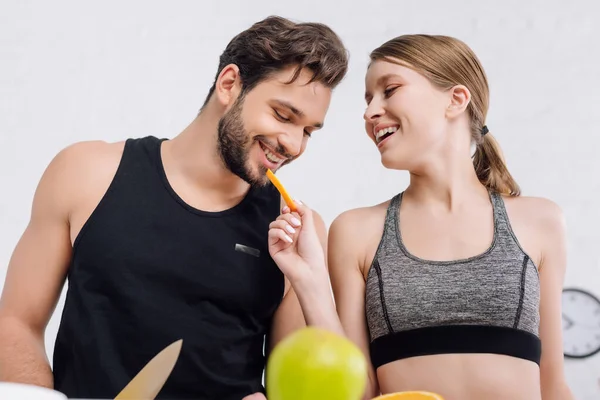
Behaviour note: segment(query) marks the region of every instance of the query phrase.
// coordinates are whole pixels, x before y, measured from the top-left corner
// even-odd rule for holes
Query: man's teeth
[[[278,157],[266,148],[263,148],[264,152],[266,156],[267,160],[273,163],[277,164],[283,161],[285,161],[284,160]]]
[[[388,127],[378,131],[376,134],[376,140],[378,140],[382,138],[385,135],[389,133],[393,133],[397,131],[398,127]]]

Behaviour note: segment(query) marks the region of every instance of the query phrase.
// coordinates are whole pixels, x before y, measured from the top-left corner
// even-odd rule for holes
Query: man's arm
[[[47,324],[55,308],[64,283],[71,255],[70,216],[73,206],[84,193],[90,193],[80,185],[87,166],[94,162],[89,153],[96,144],[90,143],[74,144],[63,150],[50,162],[39,183],[33,199],[30,220],[15,249],[10,260],[3,291],[0,301],[0,381],[6,381],[26,383],[53,388],[53,377],[46,354],[44,335]]]

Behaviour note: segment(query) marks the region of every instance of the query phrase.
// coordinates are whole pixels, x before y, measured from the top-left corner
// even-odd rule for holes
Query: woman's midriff
[[[446,400],[541,400],[539,370],[538,365],[530,361],[506,356],[491,354],[445,354],[441,355],[422,356],[396,361],[379,367],[377,373],[380,389],[383,393],[416,390],[429,391],[439,394]]]

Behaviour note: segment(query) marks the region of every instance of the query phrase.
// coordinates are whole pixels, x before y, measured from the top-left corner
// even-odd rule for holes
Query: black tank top
[[[265,361],[263,346],[274,312],[282,300],[284,289],[284,277],[269,255],[267,244],[268,225],[280,212],[280,196],[272,185],[250,191],[238,205],[223,212],[205,212],[191,207],[178,196],[167,182],[160,155],[161,139],[148,137],[127,140],[118,170],[109,188],[75,240],[72,261],[68,274],[68,290],[54,350],[53,365],[55,388],[72,398],[113,398],[162,348],[179,339],[184,339],[180,357],[158,398],[176,399],[180,398],[238,400],[250,393],[263,391],[262,378]]]

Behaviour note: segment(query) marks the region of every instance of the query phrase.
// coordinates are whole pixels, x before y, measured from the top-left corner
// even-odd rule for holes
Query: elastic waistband
[[[537,336],[522,330],[505,327],[473,325],[452,325],[450,326],[442,326],[428,327],[396,332],[382,336],[373,340],[370,345],[371,360],[375,368],[394,361],[417,356],[441,354],[448,354],[485,353],[506,355],[532,361],[539,365],[541,356],[541,341]]]

